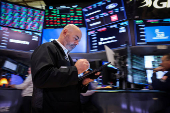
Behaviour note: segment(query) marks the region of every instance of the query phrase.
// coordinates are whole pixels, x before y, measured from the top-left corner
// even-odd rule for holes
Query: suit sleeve
[[[60,59],[59,59],[58,55],[60,55],[57,51],[55,47],[47,45],[48,44],[44,44],[40,46],[33,52],[31,59],[32,79],[34,86],[38,87],[39,88],[48,88],[65,87],[71,85],[79,84],[78,83],[78,75],[77,68],[74,66],[66,66],[58,67],[54,64],[60,63]]]

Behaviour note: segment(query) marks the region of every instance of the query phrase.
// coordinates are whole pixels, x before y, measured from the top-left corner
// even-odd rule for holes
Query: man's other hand
[[[90,66],[90,63],[85,59],[79,59],[75,64],[76,67],[78,71],[78,74],[80,74],[87,70]]]

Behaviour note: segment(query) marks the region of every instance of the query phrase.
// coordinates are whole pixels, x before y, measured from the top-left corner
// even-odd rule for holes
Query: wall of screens
[[[83,9],[84,16],[86,24],[87,29],[90,30],[94,28],[98,28],[97,27],[110,24],[124,20],[126,20],[127,19],[125,9],[123,0],[109,0],[105,1],[102,1],[97,3],[84,8]]]
[[[170,31],[169,33],[170,25],[170,19],[146,19],[144,20],[134,20],[135,35],[136,41],[136,45],[157,45],[170,44]]]
[[[105,50],[104,47],[104,45],[106,45],[110,48],[116,48],[125,47],[126,45],[126,41],[130,42],[129,24],[128,21],[124,21],[126,22],[116,23],[118,24],[109,25],[104,27],[89,31],[88,34],[88,35],[90,42],[90,52],[95,52]]]
[[[146,72],[144,64],[144,58],[140,56],[136,55],[133,54],[132,57],[132,69],[133,81],[135,84],[139,84],[144,85],[148,83],[147,81]]]
[[[19,5],[14,4],[6,2],[1,2],[1,8],[0,25],[1,25],[5,26],[10,27],[21,29],[34,31],[41,32],[42,32],[43,26],[44,17],[45,13],[43,10],[31,8],[30,7],[26,7]]]
[[[84,20],[82,12],[82,7],[78,5],[66,5],[68,6],[62,5],[64,6],[46,6],[45,15],[45,28],[63,28],[65,25],[70,24],[74,24],[80,27],[85,27]]]
[[[16,50],[27,51],[31,52],[37,47],[38,47],[41,37],[41,33],[29,31],[21,30],[12,28],[4,27],[0,26],[0,49],[5,49]]]

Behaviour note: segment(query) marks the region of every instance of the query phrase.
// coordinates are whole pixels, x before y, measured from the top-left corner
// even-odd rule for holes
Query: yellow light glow
[[[2,86],[4,84],[8,84],[8,82],[6,78],[2,78],[0,81],[0,86]]]

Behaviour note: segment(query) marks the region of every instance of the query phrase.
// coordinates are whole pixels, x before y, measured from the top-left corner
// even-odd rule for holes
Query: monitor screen
[[[118,48],[125,47],[126,45],[126,41],[130,43],[131,45],[130,36],[129,29],[129,25],[128,21],[124,21],[126,22],[117,23],[117,24],[110,25],[100,28],[88,31],[88,36],[90,43],[90,52],[96,52],[105,50],[104,45],[106,45],[110,48],[112,49],[114,48]]]
[[[116,74],[118,71],[118,69],[112,65],[110,64],[108,65],[104,68],[102,70],[103,74],[102,72],[102,83],[105,85],[111,84],[116,85],[117,78]],[[102,65],[107,64],[105,63],[109,63],[106,61],[102,61]]]
[[[1,27],[0,25],[0,49],[6,49],[13,50],[26,51],[30,52],[34,51],[35,48],[38,47],[41,37],[41,33],[29,31],[22,30],[5,27]]]
[[[82,14],[82,7],[79,5],[71,5],[72,4],[65,6],[66,5],[56,6],[46,6],[45,13],[45,28],[63,28],[65,25],[70,24],[74,24],[78,26],[79,27],[85,27],[84,20]]]
[[[48,42],[50,42],[55,39],[59,39],[57,38],[59,37],[61,32],[62,32],[63,28],[59,28],[55,29],[43,29],[42,44]],[[80,29],[82,33],[82,37],[81,40],[77,46],[70,52],[72,53],[86,53],[87,51],[86,52],[87,48],[87,34],[86,36],[87,32],[86,34],[86,28],[83,27],[81,28]]]
[[[20,75],[24,75],[28,74],[27,70],[28,72],[28,66],[18,63],[17,69],[16,72]]]
[[[0,20],[0,25],[16,28],[20,29],[29,30],[33,31],[42,32],[43,26],[44,16],[45,12],[42,10],[29,7],[18,5],[11,3],[5,2],[1,2],[1,8],[0,6],[1,10],[0,15],[1,13]]]
[[[100,26],[106,25],[117,22],[124,20],[126,20],[126,14],[123,0],[103,0],[103,1],[96,3],[87,7],[83,8],[83,12],[86,24],[87,29],[90,30],[96,28]]]
[[[17,67],[17,64],[9,61],[7,60],[6,60],[3,66],[3,69],[8,69],[14,71],[16,71]]]
[[[146,55],[145,57],[144,55],[145,68],[149,69],[153,69],[159,67],[159,66],[161,62],[161,58],[164,56],[160,55]]]
[[[148,83],[147,80],[145,67],[144,62],[144,58],[140,56],[136,55],[133,54],[131,58],[132,58],[131,62],[132,66],[132,72],[133,82],[136,84],[146,85]]]
[[[137,84],[145,85],[148,84],[147,77],[146,76],[146,72],[142,70],[134,69],[132,71],[134,83]]]
[[[136,41],[135,39],[136,46],[137,45],[157,45],[170,44],[170,31],[169,33],[170,25],[170,19],[148,19],[146,20],[134,20],[135,36]]]

